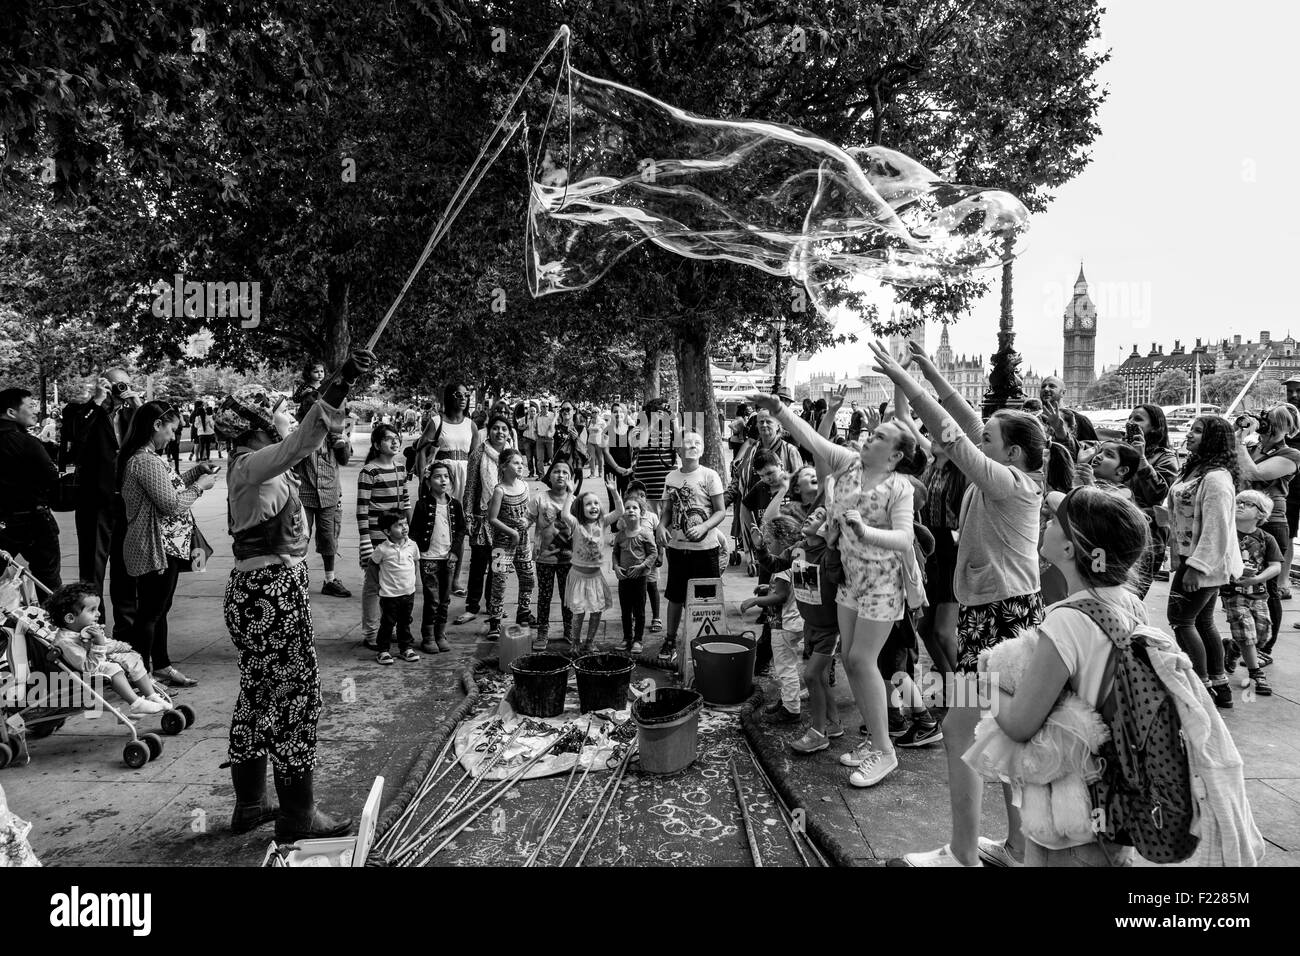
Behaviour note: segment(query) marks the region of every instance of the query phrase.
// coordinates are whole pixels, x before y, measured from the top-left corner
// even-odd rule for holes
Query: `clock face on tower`
[[[1081,317],[1081,325],[1084,330],[1092,330],[1095,325],[1095,317],[1088,314],[1086,314]]]

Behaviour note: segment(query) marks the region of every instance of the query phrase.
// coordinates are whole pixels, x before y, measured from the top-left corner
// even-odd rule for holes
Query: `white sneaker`
[[[857,768],[867,759],[868,755],[875,752],[872,747],[870,739],[854,748],[840,755],[839,761],[842,765],[850,767]]]
[[[1018,868],[1024,865],[1022,861],[1017,861],[1005,843],[980,836],[978,840],[978,853],[981,860],[985,865],[1007,868]]]
[[[148,698],[138,697],[130,706],[129,710],[132,715],[153,714],[164,712],[167,708],[162,704]]]
[[[906,865],[914,867],[962,867],[966,866],[951,853],[950,845],[945,845],[938,849],[932,851],[904,854],[903,859]],[[977,862],[976,866],[984,866],[982,862]]]
[[[156,693],[147,696],[145,699],[159,703],[166,710],[170,710],[174,709],[174,704],[166,698]]]
[[[849,779],[850,784],[856,787],[870,787],[876,785],[898,767],[897,753],[891,751],[889,754],[874,750],[868,752],[859,767],[850,774]]]

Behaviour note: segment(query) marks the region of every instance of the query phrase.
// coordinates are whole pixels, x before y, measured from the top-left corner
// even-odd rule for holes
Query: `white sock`
[[[325,571],[325,579],[326,583],[331,582],[335,580],[335,571]]]

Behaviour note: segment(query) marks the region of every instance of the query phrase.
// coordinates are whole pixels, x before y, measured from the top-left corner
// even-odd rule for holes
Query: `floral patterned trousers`
[[[276,767],[296,773],[313,770],[316,760],[317,725],[322,707],[320,679],[315,648],[306,562],[291,567],[273,566],[244,572],[232,571],[225,591],[223,607],[226,625],[239,654],[240,687],[231,723],[229,753],[230,763],[241,763],[269,755]]]

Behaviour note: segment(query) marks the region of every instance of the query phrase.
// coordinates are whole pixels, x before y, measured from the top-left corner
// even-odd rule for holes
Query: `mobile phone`
[[[1141,427],[1137,423],[1129,421],[1131,422],[1126,422],[1125,428],[1127,440],[1131,442],[1141,436]]]

